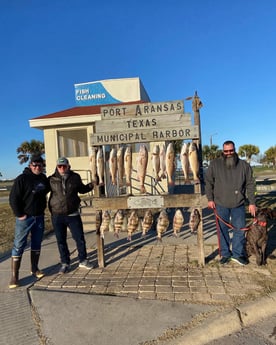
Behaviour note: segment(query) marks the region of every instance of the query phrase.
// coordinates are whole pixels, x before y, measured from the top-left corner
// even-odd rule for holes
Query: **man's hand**
[[[255,217],[257,209],[255,205],[249,205],[249,213],[254,217]]]
[[[208,208],[215,209],[216,207],[215,206],[215,202],[213,201],[208,201]]]

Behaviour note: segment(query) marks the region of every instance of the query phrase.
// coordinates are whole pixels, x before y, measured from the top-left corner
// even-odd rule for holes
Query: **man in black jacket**
[[[60,157],[57,161],[57,165],[54,174],[49,177],[50,188],[51,190],[48,204],[51,215],[52,222],[56,237],[60,256],[61,264],[60,273],[67,273],[70,269],[70,254],[67,242],[67,226],[70,230],[73,238],[75,240],[78,252],[79,263],[79,267],[89,269],[94,268],[87,259],[87,253],[82,221],[79,212],[80,200],[78,193],[84,194],[92,190],[93,186],[91,182],[84,186],[80,176],[80,175],[71,170],[69,162],[66,157]]]
[[[31,235],[31,272],[35,277],[40,278],[44,276],[43,272],[39,270],[38,266],[44,230],[44,213],[47,203],[46,196],[49,191],[49,184],[47,178],[43,172],[44,166],[44,159],[39,155],[35,155],[31,157],[29,166],[24,169],[23,173],[16,178],[12,187],[9,198],[10,205],[16,218],[14,242],[12,250],[11,265],[12,275],[9,288],[15,288],[19,286],[19,272],[22,256],[27,243],[29,232]]]
[[[219,219],[219,239],[221,255],[220,263],[225,264],[231,260],[241,265],[246,265],[248,261],[245,248],[245,231],[241,229],[244,228],[246,223],[245,214],[245,204],[247,197],[249,202],[249,211],[253,217],[256,211],[255,200],[255,181],[253,175],[252,169],[246,161],[240,159],[235,151],[235,143],[229,140],[224,142],[223,147],[223,152],[222,156],[211,161],[205,176],[206,188],[206,194],[208,201],[208,207],[215,210]],[[229,221],[234,226],[232,242],[229,233]],[[230,248],[231,241],[232,247]]]

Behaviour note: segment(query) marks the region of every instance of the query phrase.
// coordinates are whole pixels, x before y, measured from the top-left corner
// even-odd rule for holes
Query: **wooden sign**
[[[156,195],[157,196],[153,196],[145,195],[147,196],[130,197],[127,199],[127,203],[128,209],[132,209],[151,208],[163,208],[164,206],[164,197]]]
[[[113,106],[101,107],[102,120],[112,120],[122,118],[136,117],[164,115],[175,114],[180,114],[184,113],[184,102],[180,100],[176,101],[172,101],[153,103],[143,103],[127,105],[121,105]]]
[[[97,121],[95,123],[95,131],[97,134],[102,133],[108,133],[121,131],[122,132],[132,130],[136,131],[137,130],[141,130],[153,128],[172,128],[180,126],[191,126],[191,114],[186,113],[184,114],[177,114],[158,116],[147,117],[137,118],[115,119],[107,121],[103,120]]]
[[[123,131],[121,130],[116,132],[94,133],[90,135],[90,143],[92,146],[107,145],[118,144],[137,143],[146,142],[167,141],[176,140],[197,139],[199,136],[199,131],[198,126],[184,126],[177,126],[162,128],[154,128]]]

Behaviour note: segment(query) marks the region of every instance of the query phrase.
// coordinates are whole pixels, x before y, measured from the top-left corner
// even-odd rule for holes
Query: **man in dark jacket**
[[[220,263],[224,264],[228,263],[230,259],[242,265],[246,265],[248,261],[245,248],[245,231],[241,229],[244,228],[246,223],[245,214],[245,207],[246,197],[249,201],[249,211],[253,217],[256,211],[255,200],[255,181],[253,175],[252,169],[248,163],[240,159],[235,151],[235,146],[234,142],[229,140],[223,143],[223,152],[222,156],[211,161],[205,176],[206,188],[206,194],[208,201],[208,207],[215,210],[219,219],[219,234],[220,252],[221,256]],[[229,221],[233,227],[232,248],[230,249],[231,242],[229,232]]]
[[[9,198],[10,205],[16,218],[14,242],[12,250],[11,265],[12,275],[9,288],[15,288],[19,286],[19,272],[22,256],[27,243],[29,233],[31,233],[31,272],[35,277],[40,278],[44,276],[43,272],[39,270],[38,266],[44,230],[44,213],[47,203],[46,196],[49,191],[49,185],[47,177],[43,174],[44,164],[44,159],[39,155],[35,155],[31,157],[29,166],[24,169],[23,173],[16,178],[12,187]]]
[[[80,176],[80,175],[71,170],[69,162],[66,157],[62,157],[57,160],[57,165],[54,174],[49,177],[50,187],[51,191],[48,205],[51,215],[52,222],[56,237],[60,256],[61,264],[60,273],[67,273],[70,269],[70,254],[67,242],[67,226],[70,230],[73,238],[75,240],[78,252],[79,263],[79,267],[89,269],[94,268],[87,259],[87,253],[82,221],[79,212],[80,200],[78,193],[84,194],[92,190],[93,186],[91,182],[84,186]]]

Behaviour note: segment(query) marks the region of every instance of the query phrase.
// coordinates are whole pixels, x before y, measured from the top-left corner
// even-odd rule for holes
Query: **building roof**
[[[104,105],[86,106],[80,106],[67,109],[49,114],[33,118],[30,120],[45,119],[58,118],[62,118],[76,116],[89,115],[93,115],[100,114],[101,112],[101,107],[111,106],[115,107],[116,106],[124,105],[145,103],[145,101],[140,100],[138,101],[126,102],[122,103],[108,104]]]

